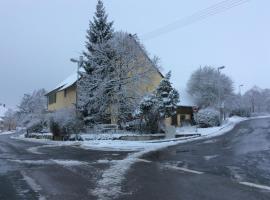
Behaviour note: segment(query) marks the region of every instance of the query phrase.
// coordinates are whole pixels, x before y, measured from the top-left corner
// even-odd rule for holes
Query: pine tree
[[[174,115],[176,111],[177,105],[177,104],[179,101],[179,94],[177,90],[173,88],[170,82],[171,72],[169,72],[162,80],[156,90],[156,97],[158,104],[158,108],[160,115],[160,116],[162,119],[170,117]]]
[[[104,123],[110,119],[108,108],[110,104],[110,85],[105,83],[109,83],[110,72],[113,70],[111,62],[114,57],[114,50],[112,49],[109,41],[113,38],[113,22],[108,22],[107,18],[108,18],[102,1],[100,0],[97,3],[95,15],[92,21],[90,21],[89,28],[87,32],[86,51],[82,52],[85,58],[84,65],[85,73],[81,73],[81,77],[78,83],[78,107],[85,119],[86,119],[92,123]]]
[[[93,17],[93,21],[90,21],[89,25],[89,29],[86,36],[87,40],[86,43],[86,47],[87,51],[83,52],[83,53],[86,58],[87,59],[84,67],[87,73],[89,74],[94,70],[97,65],[101,65],[108,64],[106,60],[111,57],[112,52],[111,52],[109,47],[108,42],[113,36],[113,22],[108,22],[107,17],[108,19],[108,15],[107,15],[102,1],[98,0],[98,2],[96,8],[95,16]]]

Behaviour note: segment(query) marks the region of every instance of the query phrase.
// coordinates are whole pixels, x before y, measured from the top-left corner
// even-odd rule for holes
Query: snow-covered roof
[[[4,116],[8,109],[2,105],[0,105],[0,120],[3,116],[4,118]]]
[[[179,90],[180,97],[180,101],[179,105],[182,106],[192,106],[192,107],[196,105],[193,100],[191,96],[187,93],[186,89],[179,89],[178,92]]]
[[[72,74],[59,84],[57,85],[55,89],[62,90],[63,90],[73,85],[77,81],[78,77],[77,73],[74,73]]]
[[[46,94],[48,94],[54,91],[60,91],[65,89],[71,86],[76,83],[76,82],[78,78],[77,72],[76,72],[72,74],[64,80],[51,90]]]

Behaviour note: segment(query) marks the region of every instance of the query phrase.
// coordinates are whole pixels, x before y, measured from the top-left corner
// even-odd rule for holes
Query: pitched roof
[[[180,95],[180,101],[179,106],[185,106],[192,107],[196,105],[193,100],[191,96],[186,92],[186,89],[182,89],[182,88],[178,90]]]
[[[53,92],[58,92],[63,90],[69,87],[70,87],[75,84],[78,78],[77,72],[76,72],[72,74],[60,83],[53,89],[49,91],[46,95],[47,95]]]

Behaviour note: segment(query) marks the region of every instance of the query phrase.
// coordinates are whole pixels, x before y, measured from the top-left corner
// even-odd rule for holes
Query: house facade
[[[60,110],[65,108],[74,107],[76,106],[76,91],[77,85],[76,87],[77,79],[77,75],[78,74],[74,73],[62,82],[52,90],[46,94],[47,98],[47,105],[48,111],[55,111]]]
[[[47,98],[47,105],[48,111],[52,112],[66,108],[72,107],[76,107],[77,91],[77,76],[76,72],[69,77],[57,86],[52,90],[46,94]],[[150,80],[147,84],[142,84],[141,83],[140,88],[132,88],[135,90],[139,90],[142,95],[153,92],[155,89],[159,84],[163,77],[163,75],[157,70],[153,71],[151,71]]]

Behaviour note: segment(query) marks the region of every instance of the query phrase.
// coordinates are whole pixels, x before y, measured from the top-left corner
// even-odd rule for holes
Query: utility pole
[[[239,93],[240,103],[239,108],[241,117],[243,113],[242,112],[242,99],[241,88],[245,85],[242,84],[240,85],[239,86]]]
[[[80,69],[83,65],[83,56],[80,56],[79,59],[70,58],[72,59],[69,60],[74,63],[77,63],[77,74],[76,89],[76,100],[75,107],[76,105],[76,110],[78,110],[78,81],[80,77],[79,70],[80,72]]]
[[[223,116],[222,108],[221,95],[221,85],[220,80],[221,76],[219,75],[221,75],[220,71],[226,67],[224,66],[219,67],[217,68],[218,72],[218,105],[220,113],[220,123],[222,122]]]

